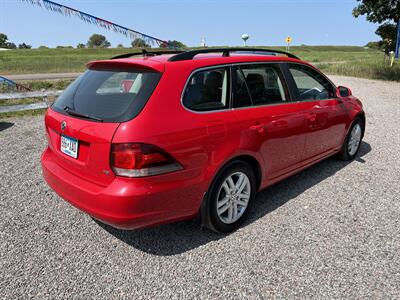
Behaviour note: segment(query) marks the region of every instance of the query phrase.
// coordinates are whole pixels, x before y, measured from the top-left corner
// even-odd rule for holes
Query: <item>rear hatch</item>
[[[110,166],[110,151],[113,137],[115,132],[121,123],[128,121],[140,113],[156,87],[161,77],[162,71],[160,65],[156,68],[144,65],[114,61],[100,61],[89,64],[89,69],[71,84],[57,100],[48,111],[45,118],[46,128],[49,140],[49,147],[53,153],[55,162],[69,172],[88,181],[99,185],[106,186],[112,181],[115,176]]]

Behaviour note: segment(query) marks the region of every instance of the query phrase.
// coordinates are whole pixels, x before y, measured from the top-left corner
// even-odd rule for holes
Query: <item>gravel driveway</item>
[[[250,220],[243,228],[227,236],[200,229],[196,222],[190,221],[130,232],[119,231],[97,223],[59,198],[42,180],[39,159],[46,142],[41,117],[19,118],[2,120],[0,135],[0,197],[0,298],[52,298],[65,297],[88,298],[171,299],[206,298],[237,299],[323,298],[399,298],[400,287],[400,84],[386,82],[331,76],[335,83],[351,87],[355,95],[363,100],[367,114],[367,131],[358,158],[350,163],[329,159],[258,194]]]

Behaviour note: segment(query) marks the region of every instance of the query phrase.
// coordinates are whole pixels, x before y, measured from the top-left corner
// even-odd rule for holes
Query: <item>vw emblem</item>
[[[66,127],[67,126],[66,121],[62,121],[61,126],[61,130],[64,131]]]

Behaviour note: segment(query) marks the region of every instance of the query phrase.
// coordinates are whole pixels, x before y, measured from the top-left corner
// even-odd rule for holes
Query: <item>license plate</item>
[[[62,135],[61,138],[61,152],[62,152],[67,155],[74,158],[77,158],[78,154],[78,140]]]

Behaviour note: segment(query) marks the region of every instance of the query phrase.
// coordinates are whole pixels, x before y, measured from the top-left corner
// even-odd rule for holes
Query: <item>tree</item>
[[[107,48],[111,46],[111,45],[107,40],[105,36],[100,34],[93,34],[89,39],[87,43],[88,48]]]
[[[42,45],[37,48],[39,49],[50,49],[46,46]]]
[[[140,38],[135,38],[137,39],[133,40],[131,44],[133,48],[151,48],[151,46],[147,44],[144,40]]]
[[[175,40],[169,40],[168,42],[168,46],[174,48],[184,49],[188,46],[179,41]]]
[[[118,43],[117,48],[123,48],[125,47],[121,44],[119,44]]]
[[[11,42],[7,42],[6,48],[11,49],[17,49],[17,48],[16,44]]]
[[[356,18],[362,15],[366,15],[366,19],[371,22],[380,24],[376,32],[377,35],[381,36],[382,40],[382,44],[386,52],[391,51],[395,49],[395,44],[397,31],[396,30],[398,22],[400,18],[400,0],[356,0],[362,3],[353,9],[353,14]]]
[[[388,23],[384,23],[376,30],[376,34],[382,37],[382,47],[385,51],[387,53],[391,52],[389,51],[394,51],[396,46],[397,26],[393,24]]]
[[[7,35],[6,35],[2,33],[0,33],[0,48],[7,48],[7,45],[8,39]]]
[[[377,50],[382,49],[383,43],[382,41],[373,41],[375,42],[370,42],[365,45],[367,47],[372,49],[376,49]]]
[[[0,33],[0,48],[15,49],[16,49],[16,45],[13,43],[8,41],[8,39],[7,35],[6,35],[2,33]]]
[[[81,43],[79,43],[76,47],[79,49],[85,48],[86,47],[85,44]]]
[[[32,47],[33,46],[23,43],[21,44],[19,44],[18,47],[20,49],[31,49]]]

